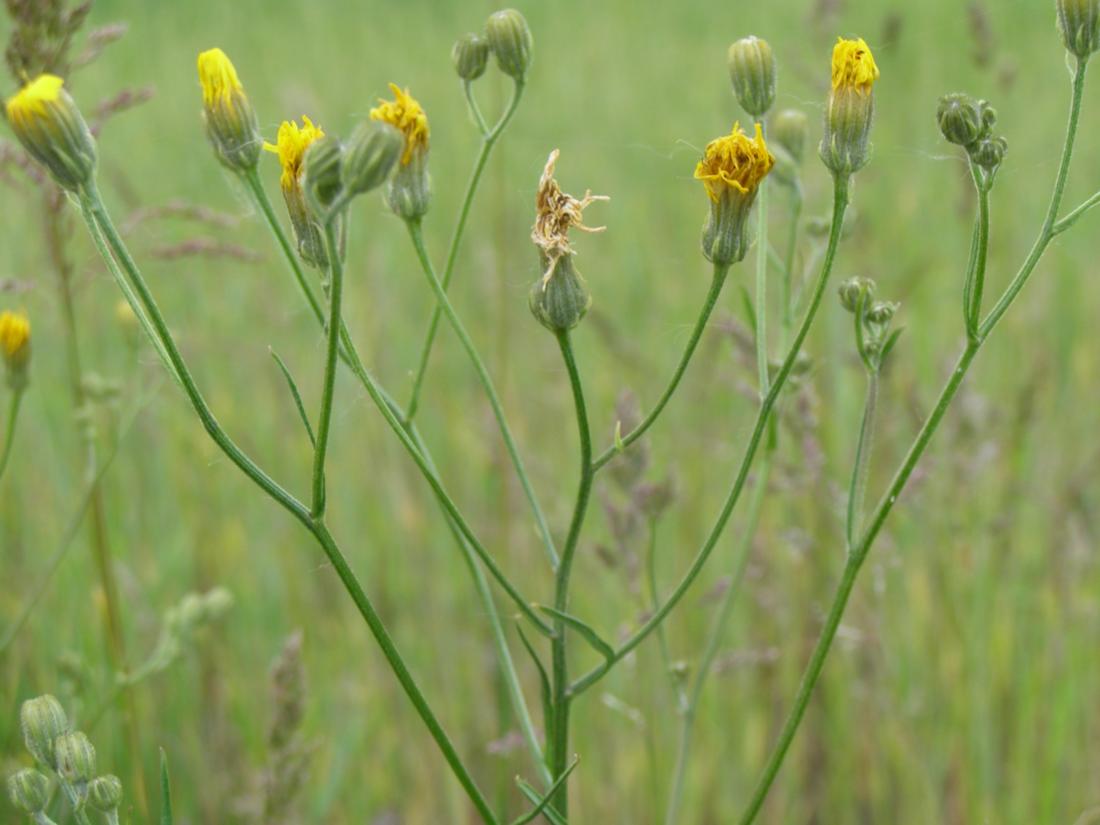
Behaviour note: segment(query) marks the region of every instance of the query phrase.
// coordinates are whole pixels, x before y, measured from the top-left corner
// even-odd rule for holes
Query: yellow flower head
[[[698,163],[694,173],[695,178],[704,182],[708,195],[713,202],[718,202],[723,192],[732,189],[744,195],[753,194],[760,183],[771,170],[775,162],[764,141],[761,124],[756,123],[755,136],[752,140],[740,129],[739,123],[735,123],[730,134],[711,141],[705,148],[703,157]]]
[[[863,39],[847,40],[839,37],[832,56],[832,89],[853,88],[865,93],[870,92],[873,84],[879,77],[879,71],[869,47]]]
[[[324,136],[323,130],[314,124],[309,117],[302,115],[302,127],[292,121],[284,121],[278,130],[276,144],[265,142],[264,149],[277,154],[283,171],[280,183],[284,189],[294,188],[298,182],[305,152],[313,142]]]
[[[64,79],[52,74],[42,74],[29,82],[17,93],[6,101],[5,112],[11,128],[29,154],[46,167],[57,183],[66,190],[74,191],[89,180],[93,173],[96,161],[96,149],[94,140],[78,108],[64,88]]]
[[[429,128],[426,114],[418,102],[412,97],[407,89],[403,90],[391,82],[389,87],[395,98],[392,102],[380,98],[380,105],[370,111],[371,119],[388,123],[400,130],[405,138],[405,149],[401,159],[401,164],[406,165],[411,161],[415,151],[427,151],[429,140]]]
[[[10,367],[15,368],[24,365],[29,354],[29,349],[31,330],[29,321],[24,313],[5,311],[0,314],[0,352]]]
[[[6,111],[8,119],[14,126],[26,126],[36,119],[49,117],[49,105],[58,101],[62,92],[64,82],[62,78],[51,74],[42,74],[27,84],[15,95],[6,102]]]
[[[218,106],[228,105],[234,96],[245,94],[234,66],[224,51],[218,47],[199,53],[197,64],[200,83],[202,88],[204,105],[209,109]]]

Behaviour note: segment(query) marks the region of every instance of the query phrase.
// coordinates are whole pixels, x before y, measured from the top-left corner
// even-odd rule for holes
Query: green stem
[[[790,215],[786,253],[784,257],[781,338],[779,344],[781,350],[785,348],[793,323],[794,310],[793,285],[795,257],[797,253],[797,247],[800,218],[803,206],[803,195],[800,181],[796,180],[791,189]]]
[[[851,480],[849,488],[846,524],[847,545],[850,551],[854,546],[861,526],[869,470],[869,464],[874,434],[875,420],[879,388],[879,371],[876,365],[868,370],[868,381],[867,392]]]
[[[977,335],[980,321],[988,250],[990,215],[989,208],[991,181],[983,177],[972,160],[970,164],[972,178],[978,194],[979,204],[979,213],[972,265],[968,272],[964,294],[966,302],[965,311],[965,318],[968,335],[972,338]]]
[[[1073,77],[1071,105],[1065,143],[1059,168],[1047,213],[1042,229],[1025,262],[998,302],[991,311],[979,329],[979,337],[984,339],[996,325],[1023,288],[1046,248],[1056,234],[1057,216],[1064,193],[1080,117],[1087,64],[1087,60],[1078,59]]]
[[[163,317],[137,266],[117,230],[93,182],[80,195],[80,204],[97,247],[109,267],[122,267],[132,288],[139,298],[173,370],[206,431],[231,461],[267,494],[307,527],[312,525],[308,509],[246,456],[224,431],[204,399],[178,349]]]
[[[492,408],[508,453],[529,503],[552,566],[557,568],[558,560],[549,526],[541,508],[520,456],[498,395],[489,373],[472,340],[449,300],[445,287],[438,279],[424,245],[420,221],[407,221],[407,227],[421,265],[435,294],[439,307],[446,316],[449,323],[474,367]]]
[[[122,265],[141,301],[195,410],[207,431],[226,455],[262,489],[306,526],[319,542],[379,645],[403,688],[485,823],[495,825],[497,821],[491,809],[467,771],[403,662],[388,633],[325,525],[311,517],[310,511],[269,477],[241,452],[220,427],[198,389],[136,264],[118,233],[93,184],[80,197],[96,244],[110,267]],[[326,240],[335,241],[330,231]]]
[[[242,175],[247,188],[261,212],[270,231],[282,251],[301,294],[318,322],[324,326],[325,320],[324,311],[310,284],[302,267],[295,249],[277,217],[260,179],[257,169],[252,169]]]
[[[831,227],[827,250],[805,315],[790,349],[761,405],[747,447],[731,489],[715,523],[686,573],[662,606],[615,651],[615,655],[574,682],[570,689],[572,695],[579,694],[597,682],[620,660],[642,642],[667,616],[679,602],[696,579],[709,558],[740,497],[753,461],[767,427],[771,412],[793,368],[822,300],[834,262],[842,228],[844,213],[848,204],[848,178],[837,176],[834,181],[834,201]]]
[[[1032,274],[1050,241],[1056,233],[1057,217],[1065,187],[1080,117],[1086,62],[1078,59],[1073,79],[1070,111],[1062,155],[1047,213],[1038,238],[1018,272],[975,336],[970,339],[943,389],[931,414],[920,430],[874,512],[865,533],[849,554],[842,578],[834,595],[827,619],[805,671],[791,711],[744,814],[739,820],[740,825],[749,825],[755,820],[781,767],[802,719],[845,610],[858,573],[877,536],[950,406],[974,359]]]
[[[497,820],[488,802],[471,776],[399,653],[393,640],[326,526],[317,521],[311,529],[348,592],[407,696],[484,822],[495,825]]]
[[[682,712],[679,742],[665,821],[666,825],[675,825],[679,816],[687,764],[690,754],[697,709],[706,683],[712,671],[748,562],[759,521],[767,495],[772,459],[770,454],[761,460],[749,509],[747,522],[738,544],[731,578],[715,616],[693,684]]]
[[[326,221],[324,228],[326,242],[330,256],[330,283],[329,287],[330,309],[328,320],[327,347],[321,398],[321,406],[317,429],[312,478],[312,497],[311,516],[315,521],[323,516],[325,508],[325,466],[330,433],[340,336],[342,323],[343,263],[339,253],[335,218]]]
[[[588,506],[595,473],[592,462],[592,441],[583,389],[568,330],[557,333],[557,339],[568,374],[574,401],[579,441],[580,461],[580,477],[573,514],[557,571],[555,593],[555,608],[561,612],[568,612],[571,571]],[[556,777],[563,775],[568,765],[570,695],[569,691],[567,657],[567,634],[563,623],[560,619],[555,622],[556,637],[552,640],[552,654],[551,699],[553,712],[549,751],[552,775]],[[568,817],[568,796],[566,787],[562,786],[556,794],[554,806],[563,817]]]
[[[13,447],[17,421],[25,391],[25,387],[19,387],[13,390],[10,404],[8,417],[5,429],[5,434],[2,451],[0,451],[0,478],[2,478],[9,462]]]
[[[493,148],[516,111],[524,89],[524,81],[517,80],[508,106],[495,126],[486,135],[483,120],[481,124],[484,138],[469,180],[452,237],[442,279],[443,291],[448,290],[453,276],[459,250],[478,187]],[[442,307],[437,303],[433,310],[426,335],[421,349],[410,399],[406,407],[406,420],[412,422],[417,412],[428,364],[442,314]],[[480,117],[480,112],[469,97],[474,112]]]
[[[685,348],[669,382],[654,408],[648,413],[644,420],[629,433],[618,438],[617,443],[610,446],[593,461],[593,470],[598,471],[614,458],[617,454],[628,447],[644,435],[647,430],[654,424],[676,391],[691,360],[716,304],[730,267],[715,265],[711,284],[702,308]]]
[[[769,375],[767,336],[767,315],[766,310],[767,296],[768,246],[768,229],[767,196],[769,187],[766,180],[760,183],[757,197],[758,225],[755,305],[756,309],[756,347],[759,393],[762,400],[768,393]]]

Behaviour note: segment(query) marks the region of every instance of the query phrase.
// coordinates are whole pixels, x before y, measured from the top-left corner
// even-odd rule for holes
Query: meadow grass
[[[528,315],[526,292],[539,267],[528,237],[538,176],[549,150],[560,147],[559,177],[566,189],[610,194],[593,219],[609,231],[577,242],[595,308],[574,338],[598,447],[610,439],[616,395],[630,387],[648,408],[673,366],[710,281],[697,241],[706,202],[691,173],[701,146],[740,117],[724,67],[727,43],[752,32],[770,40],[780,61],[779,104],[807,109],[816,146],[830,47],[837,34],[865,36],[880,63],[873,161],[855,180],[855,219],[833,280],[867,274],[902,305],[903,336],[884,378],[870,499],[874,499],[926,414],[963,338],[958,308],[972,209],[965,165],[942,141],[933,116],[939,94],[962,89],[992,100],[1011,148],[995,192],[989,287],[1003,286],[1032,241],[1056,167],[1069,85],[1049,3],[982,3],[993,41],[981,48],[969,4],[939,0],[889,9],[872,0],[826,3],[518,2],[535,33],[536,57],[524,103],[490,165],[450,294],[487,361],[556,536],[564,536],[575,488],[573,403],[555,344]],[[1088,319],[1095,311],[1093,217],[1057,243],[980,361],[870,559],[806,720],[761,822],[1069,823],[1100,802],[1100,627],[1094,385],[1099,368]],[[178,822],[233,822],[264,761],[269,709],[266,670],[290,633],[304,627],[308,736],[318,743],[302,809],[305,822],[370,822],[393,810],[407,823],[468,821],[467,804],[307,534],[249,487],[208,441],[146,345],[135,353],[113,319],[117,295],[83,236],[74,232],[82,348],[91,370],[156,392],[128,431],[104,487],[130,651],[152,649],[162,613],[187,591],[225,585],[236,606],[176,668],[137,690],[146,775],[155,777],[158,746],[170,756]],[[296,371],[311,410],[317,399],[323,343],[243,193],[218,169],[201,132],[194,54],[216,44],[230,51],[270,137],[281,120],[303,114],[346,134],[393,81],[411,87],[431,117],[436,201],[424,224],[430,252],[441,259],[477,139],[449,65],[450,44],[495,7],[481,2],[98,2],[94,21],[128,20],[131,34],[81,77],[73,92],[86,107],[122,84],[156,86],[152,102],[112,122],[100,137],[103,187],[117,208],[184,199],[238,216],[231,240],[263,255],[254,263],[195,258],[147,263],[144,268],[209,400],[228,431],[298,492],[309,489],[310,452],[268,346]],[[864,392],[846,315],[831,295],[806,348],[816,363],[777,461],[745,583],[712,681],[704,694],[686,789],[686,822],[729,822],[742,807],[785,714],[843,562],[844,493]],[[328,509],[357,571],[482,785],[517,810],[514,773],[534,778],[514,729],[483,615],[429,491],[356,383],[342,375],[338,387]],[[6,231],[0,275],[27,284],[16,299],[35,319],[35,370],[12,466],[0,487],[0,620],[13,619],[79,501],[78,441],[66,392],[56,293],[41,271],[36,214],[19,192],[2,189]],[[688,563],[727,489],[754,414],[752,358],[739,355],[725,322],[742,318],[738,287],[752,285],[752,257],[738,267],[683,387],[651,434],[652,478],[675,475],[679,500],[659,528],[658,575],[668,587]],[[634,824],[660,821],[675,749],[676,712],[653,639],[574,706],[574,821]],[[453,334],[442,329],[418,422],[463,510],[526,594],[551,602],[550,576],[483,394]],[[87,710],[104,693],[106,653],[92,557],[81,534],[30,623],[0,662],[0,756],[19,760],[18,702],[48,690]],[[433,301],[401,224],[374,197],[356,212],[345,313],[368,366],[403,400]],[[598,497],[578,557],[572,610],[613,638],[633,628],[646,609],[637,579],[602,562],[596,546],[613,543]],[[701,581],[666,625],[673,658],[696,662],[745,516],[741,509]],[[1089,91],[1067,205],[1081,201],[1100,181],[1097,91]],[[106,766],[128,777],[126,741],[110,712],[92,734]],[[805,165],[808,216],[828,214],[830,179],[812,152]],[[139,253],[186,238],[195,230],[161,221],[133,235]],[[504,81],[487,83],[489,107],[505,102]],[[515,647],[529,695],[538,695],[533,672]],[[772,189],[777,238],[784,195]]]

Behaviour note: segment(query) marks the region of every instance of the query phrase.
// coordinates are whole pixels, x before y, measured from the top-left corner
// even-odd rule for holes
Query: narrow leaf
[[[286,364],[274,350],[270,349],[270,353],[280,369],[287,383],[301,420],[308,434],[311,443],[315,448],[316,444],[315,436],[307,414],[298,388]]]
[[[535,808],[513,821],[512,825],[527,825],[545,811],[553,822],[556,815],[560,821],[560,815],[550,807],[550,800],[557,791],[567,780],[579,761],[579,757],[575,756],[573,760],[538,802]],[[517,776],[516,783],[526,795],[526,788],[532,788],[523,779]],[[552,811],[555,816],[550,816]]]
[[[905,328],[899,328],[892,333],[884,344],[880,359],[880,363],[885,361],[885,360],[890,353],[904,329]]]
[[[173,818],[171,804],[171,797],[167,758],[163,747],[161,750],[161,790],[162,808],[161,812],[160,825],[173,825]]]
[[[531,803],[538,805],[543,801],[536,789],[531,786],[522,779],[517,778],[517,785],[522,793],[526,796]],[[568,821],[550,804],[540,812],[554,825],[568,825]]]
[[[535,665],[539,676],[540,684],[540,691],[543,713],[543,723],[545,727],[550,728],[552,713],[551,688],[548,675],[537,653],[523,631],[521,623],[517,620],[517,630],[523,644]]]
[[[614,660],[615,652],[611,645],[601,638],[593,628],[581,620],[569,614],[541,604],[538,609],[564,622],[583,636],[587,642],[610,663]]]

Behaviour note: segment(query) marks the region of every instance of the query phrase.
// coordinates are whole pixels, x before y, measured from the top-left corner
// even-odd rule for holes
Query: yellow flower
[[[869,47],[863,39],[847,40],[839,37],[832,56],[832,85],[834,89],[847,88],[855,88],[862,92],[869,92],[873,84],[879,77],[879,71]]]
[[[371,119],[389,123],[401,131],[405,138],[405,149],[401,159],[401,165],[408,165],[412,159],[414,152],[427,150],[429,141],[429,128],[426,114],[418,102],[412,97],[407,89],[403,90],[391,82],[388,86],[396,98],[392,101],[379,99],[380,105],[370,111]]]
[[[65,90],[63,78],[50,74],[42,74],[26,84],[19,92],[6,101],[5,112],[12,129],[30,155],[47,168],[58,184],[67,190],[74,191],[89,181],[94,171],[96,160],[95,144],[88,128],[74,102]]]
[[[12,369],[22,367],[26,362],[29,352],[31,329],[29,321],[26,315],[20,312],[3,311],[0,315],[0,350],[5,360]]]
[[[244,91],[234,66],[224,51],[218,47],[199,53],[197,64],[199,78],[203,93],[204,106],[208,108],[230,105],[235,95],[243,95]]]
[[[694,173],[695,178],[704,182],[708,195],[713,202],[718,202],[724,191],[733,189],[742,194],[752,194],[771,170],[775,162],[764,141],[761,124],[756,123],[755,136],[752,140],[740,129],[739,123],[735,123],[730,134],[713,140],[705,147],[704,156],[698,163]]]
[[[202,92],[207,133],[221,162],[234,171],[248,172],[254,169],[258,161],[262,139],[259,134],[256,115],[244,90],[233,64],[221,49],[215,48],[200,53],[197,60],[198,74]]]
[[[264,149],[277,154],[282,170],[281,184],[285,190],[298,184],[304,155],[310,145],[325,134],[321,127],[315,125],[308,116],[302,115],[302,127],[293,121],[284,121],[278,130],[276,143],[265,142]]]
[[[26,85],[5,104],[8,119],[14,127],[27,126],[36,118],[48,117],[48,105],[59,100],[64,83],[63,78],[50,74],[42,74]]]

